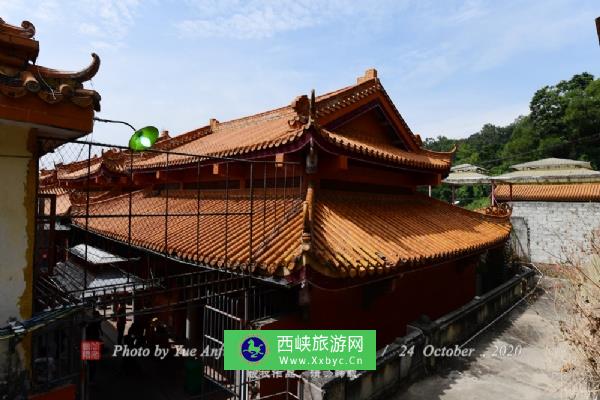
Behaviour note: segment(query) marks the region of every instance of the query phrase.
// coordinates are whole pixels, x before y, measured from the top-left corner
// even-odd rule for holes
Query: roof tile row
[[[600,201],[600,183],[580,183],[578,184],[542,184],[538,185],[534,184],[518,184],[512,185],[512,197],[510,185],[500,185],[496,187],[495,194],[497,199],[503,201]]]
[[[134,192],[131,197],[132,217],[129,229],[129,194],[91,203],[87,226],[91,231],[158,252],[164,252],[182,259],[220,268],[243,269],[269,275],[282,275],[293,271],[300,263],[303,250],[302,241],[304,231],[303,198],[299,196],[283,198],[270,191],[265,194],[255,190],[253,201],[247,190],[230,190],[226,200],[225,191],[202,191],[199,199],[196,191],[170,191],[168,201],[165,194],[154,194],[148,191]],[[511,228],[508,219],[494,218],[468,211],[419,195],[374,195],[349,192],[324,191],[315,196],[309,250],[314,254],[315,268],[329,275],[337,277],[358,277],[386,273],[396,270],[453,259],[499,244],[507,238]],[[85,227],[85,208],[75,205],[72,210],[74,224]]]

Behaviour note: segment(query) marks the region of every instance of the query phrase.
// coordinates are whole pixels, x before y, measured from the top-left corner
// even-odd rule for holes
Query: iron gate
[[[244,320],[243,315],[246,305],[244,291],[244,298],[234,297],[227,294],[219,294],[211,296],[207,296],[206,303],[204,307],[203,324],[203,338],[202,349],[222,349],[224,342],[224,330],[229,329],[244,329],[243,324]],[[248,388],[242,384],[246,381],[244,372],[240,371],[226,371],[224,368],[224,357],[209,357],[205,358],[204,371],[204,376],[213,383],[231,395],[232,399],[248,399],[247,394]]]

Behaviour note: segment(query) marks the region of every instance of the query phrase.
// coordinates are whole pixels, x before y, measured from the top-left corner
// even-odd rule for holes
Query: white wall
[[[23,320],[30,317],[31,309],[31,297],[27,283],[31,284],[33,239],[35,176],[28,168],[35,168],[31,162],[31,154],[28,150],[28,143],[30,132],[28,128],[0,124],[0,326],[4,327],[9,318]],[[16,356],[12,361],[27,366],[25,351],[29,348],[29,340],[22,341],[16,348],[17,354],[8,354],[8,340],[0,340],[0,380],[4,379],[8,357]],[[17,373],[21,367],[15,366]]]
[[[531,262],[548,263],[555,263],[588,258],[590,253],[590,241],[593,231],[600,229],[600,203],[596,202],[513,202],[512,216],[516,219],[523,218],[527,225],[529,233],[529,245]],[[520,237],[521,243],[527,243],[527,239]]]
[[[20,320],[30,316],[22,314],[21,301],[30,301],[21,298],[26,288],[26,274],[30,274],[31,262],[28,258],[31,243],[27,230],[32,228],[32,221],[29,215],[33,209],[33,199],[27,199],[28,170],[31,155],[27,150],[27,145],[29,129],[0,125],[0,170],[0,326],[4,326],[8,318],[12,317]],[[26,200],[31,200],[31,204],[26,204]],[[29,310],[29,305],[22,304]]]

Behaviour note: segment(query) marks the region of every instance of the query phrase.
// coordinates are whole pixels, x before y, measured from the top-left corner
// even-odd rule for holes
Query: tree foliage
[[[454,144],[458,146],[454,165],[469,163],[488,169],[492,175],[506,172],[511,165],[543,158],[552,157],[567,158],[590,161],[595,169],[600,167],[600,79],[594,79],[593,75],[585,72],[574,76],[569,80],[560,82],[552,86],[545,86],[534,93],[530,103],[530,114],[523,116],[519,116],[510,124],[506,126],[484,125],[481,130],[464,139],[453,139],[443,136],[425,139],[425,148],[438,151],[448,151]],[[458,187],[455,197],[461,201],[461,205],[468,206],[472,203],[481,204],[482,198],[488,195],[486,187]],[[434,189],[434,196],[449,201],[451,190],[443,185]]]

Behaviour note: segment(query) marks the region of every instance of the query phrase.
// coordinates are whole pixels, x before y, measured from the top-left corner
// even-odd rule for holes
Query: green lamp
[[[136,151],[142,151],[146,150],[150,148],[154,145],[157,140],[159,136],[159,132],[157,128],[153,126],[147,126],[136,131],[131,137],[129,141],[129,149]]]
[[[129,148],[134,151],[142,151],[150,149],[156,142],[159,137],[159,132],[157,128],[153,126],[147,126],[138,130],[137,130],[129,123],[125,121],[114,120],[98,118],[99,117],[92,117],[96,121],[107,123],[114,123],[123,124],[129,126],[134,132],[129,141]]]

